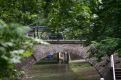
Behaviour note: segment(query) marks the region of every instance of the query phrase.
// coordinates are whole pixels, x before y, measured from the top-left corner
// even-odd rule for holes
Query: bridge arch
[[[66,52],[72,55],[76,55],[80,57],[80,58],[84,58],[85,56],[86,51],[84,51],[84,47],[82,45],[78,44],[79,45],[75,44],[77,45],[71,44],[52,44],[47,46],[45,45],[37,45],[35,48],[34,56],[36,59],[38,61],[43,58],[47,56],[49,52],[54,53],[62,52]]]

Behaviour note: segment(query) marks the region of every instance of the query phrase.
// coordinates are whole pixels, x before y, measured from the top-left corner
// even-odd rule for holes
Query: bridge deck
[[[45,41],[52,44],[81,44],[85,42],[87,40],[43,40]]]

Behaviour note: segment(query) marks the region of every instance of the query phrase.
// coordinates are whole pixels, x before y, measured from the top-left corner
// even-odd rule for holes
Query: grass
[[[76,64],[72,63],[74,64],[70,64],[70,67],[73,72],[77,72],[81,70],[79,69],[84,69],[92,67],[90,65],[86,63]]]
[[[91,67],[90,64],[86,63],[76,64],[73,63],[69,65],[73,68],[77,67],[75,68],[80,67],[82,68],[87,67]]]
[[[78,64],[76,63],[72,63],[71,65],[70,63],[70,68],[73,73],[77,76],[78,80],[97,80],[97,74],[96,74],[94,69],[90,64],[86,63],[82,63]],[[96,76],[96,77],[95,78],[95,76]]]

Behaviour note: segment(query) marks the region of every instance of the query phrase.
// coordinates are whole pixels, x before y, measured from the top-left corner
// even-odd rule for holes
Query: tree
[[[0,18],[3,20],[7,23],[12,23],[10,22],[19,23],[25,25],[33,24],[33,23],[37,18],[40,13],[39,6],[39,5],[36,0],[30,0],[32,1],[28,0],[30,1],[26,0],[10,0],[12,1],[8,0],[1,0],[0,3],[0,10],[1,10],[0,14]]]
[[[120,25],[121,27],[120,21],[121,17],[121,13],[120,12],[121,8],[119,6],[121,5],[121,1],[117,0],[102,0],[93,10],[97,16],[97,18],[93,20],[93,23],[90,36],[91,36],[90,41],[95,41],[97,42],[96,46],[98,50],[98,51],[99,52],[95,53],[96,57],[100,58],[107,55],[109,56],[114,53],[116,52],[117,54],[118,52],[120,56],[121,47],[120,44],[121,46],[121,35],[120,37],[121,30]]]
[[[57,1],[53,0],[49,1],[50,0],[43,0],[41,1],[45,4],[42,5],[43,11],[45,15],[44,15],[47,20],[47,26],[49,26],[49,27],[52,31],[52,32],[56,33],[63,32],[67,39],[80,39],[82,35],[88,34],[89,32],[89,27],[91,19],[92,13],[91,9],[90,8],[91,5],[90,5],[89,1],[83,0],[85,1],[81,0],[76,0],[78,1],[70,0],[67,1],[63,0],[55,0]]]

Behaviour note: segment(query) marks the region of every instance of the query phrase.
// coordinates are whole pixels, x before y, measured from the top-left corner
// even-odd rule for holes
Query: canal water
[[[33,65],[33,67],[29,70],[26,72],[26,79],[24,80],[99,80],[99,76],[95,70],[94,68],[90,67],[90,65],[86,64],[42,64],[44,65],[40,64],[35,64],[37,65]]]

